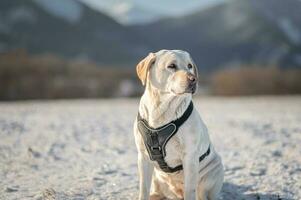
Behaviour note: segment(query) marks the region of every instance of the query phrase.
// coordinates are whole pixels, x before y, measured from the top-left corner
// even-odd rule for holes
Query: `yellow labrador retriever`
[[[197,68],[190,56],[187,52],[179,50],[162,50],[155,53],[151,53],[137,65],[137,73],[143,85],[145,85],[145,91],[140,101],[138,116],[134,125],[134,130],[135,140],[138,151],[138,164],[140,180],[140,189],[139,200],[158,199],[213,200],[217,199],[223,183],[223,179],[224,175],[222,161],[210,141],[207,129],[198,112],[193,106],[192,99],[192,94],[196,91],[198,76]]]

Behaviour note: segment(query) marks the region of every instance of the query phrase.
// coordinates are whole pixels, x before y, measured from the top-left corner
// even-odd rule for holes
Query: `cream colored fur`
[[[198,199],[205,200],[213,200],[217,198],[222,186],[223,180],[223,165],[220,157],[216,152],[209,138],[208,131],[197,110],[194,108],[193,112],[186,122],[181,126],[175,136],[170,139],[166,146],[166,155],[165,160],[170,167],[174,167],[180,164],[183,164],[183,170],[175,173],[166,173],[160,170],[156,162],[150,160],[142,139],[137,127],[137,121],[134,125],[134,132],[136,145],[138,150],[139,186],[139,200],[156,199],[177,199],[194,200]],[[198,77],[197,73],[197,69],[190,56],[187,52],[178,50],[160,50],[162,51],[150,54],[137,65],[137,73],[142,82],[145,86],[145,91],[140,101],[139,110],[141,116],[149,122],[150,126],[156,128],[182,116],[192,99],[192,93],[188,88],[188,76]],[[201,162],[199,162],[199,157],[206,152],[209,144],[211,148],[210,154]],[[172,64],[176,64],[176,69],[168,68]],[[191,69],[187,66],[190,64],[193,66]]]

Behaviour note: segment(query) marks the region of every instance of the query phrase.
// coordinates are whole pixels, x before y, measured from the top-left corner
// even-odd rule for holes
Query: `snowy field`
[[[137,155],[132,130],[133,123],[138,107],[138,99],[130,99],[114,100],[101,100],[28,101],[12,103],[0,103],[0,200],[25,199],[99,199],[103,200],[118,199],[137,199],[138,189],[138,182],[136,161]],[[225,181],[220,199],[228,200],[269,199],[301,199],[301,97],[265,97],[221,98],[208,97],[195,99],[194,103],[208,127],[213,144],[221,155],[225,166]]]

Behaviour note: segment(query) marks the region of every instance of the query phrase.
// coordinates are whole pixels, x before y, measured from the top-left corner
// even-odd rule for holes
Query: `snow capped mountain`
[[[95,9],[97,9],[106,14],[112,17],[120,23],[125,24],[140,24],[149,23],[165,17],[177,17],[211,6],[226,0],[210,0],[194,1],[172,0],[154,0],[150,1],[132,0],[104,0],[106,1],[98,0],[80,0]]]
[[[120,23],[123,24],[133,24],[146,23],[154,21],[160,18],[166,16],[162,13],[152,9],[148,9],[148,8],[142,5],[137,4],[136,2],[127,0],[121,1],[115,1],[109,0],[109,1],[87,0],[80,0],[85,3],[94,9],[96,9],[110,16]]]
[[[75,0],[34,0],[34,2],[41,6],[44,10],[48,12],[48,13],[61,18],[71,23],[75,23],[79,21],[81,17],[83,9],[81,4]]]
[[[297,27],[299,27],[295,24],[293,24],[293,23],[290,19],[284,18],[283,18],[279,20],[279,26],[287,36],[290,40],[293,43],[297,44],[301,44],[301,34]]]
[[[13,26],[18,23],[27,23],[31,24],[35,23],[36,19],[36,15],[34,11],[30,6],[24,5],[19,5],[10,10],[6,13],[2,12],[2,14],[0,11],[0,33],[6,34],[10,32]]]
[[[286,36],[290,40],[292,44],[301,44],[301,30],[300,26],[301,22],[301,0],[286,0],[285,2],[280,0],[254,0],[250,1],[251,5],[255,8],[260,15],[264,17],[271,23],[278,27]]]
[[[111,11],[113,11],[111,13],[112,17],[117,18],[118,21],[123,24],[135,24],[148,23],[156,20],[165,16],[164,14],[157,12],[156,11],[144,8],[135,4],[131,4],[124,2],[120,4],[113,7]]]
[[[209,71],[213,71],[230,63],[265,63],[286,66],[301,66],[301,17],[300,13],[301,7],[301,0],[278,0],[215,0],[213,2],[224,1],[217,5],[209,7],[193,12],[192,5],[200,5],[195,0],[182,7],[185,11],[180,11],[180,5],[184,5],[182,0],[167,0],[153,0],[151,5],[150,1],[132,0],[112,0],[108,1],[88,0],[0,0],[0,51],[5,51],[20,48],[24,49],[33,54],[50,53],[56,54],[67,58],[88,60],[112,66],[126,65],[130,66],[150,51],[161,49],[183,49],[191,52],[197,63]],[[163,16],[169,16],[165,18],[152,22]],[[108,16],[114,16],[120,23]],[[185,16],[178,16],[189,11]]]
[[[148,48],[139,37],[133,34],[125,27],[106,15],[87,6],[80,1],[74,0],[0,0],[0,52],[22,48],[31,54],[40,54],[49,53],[58,55],[62,57],[80,60],[87,60],[97,62],[104,64],[119,65],[129,61],[133,61],[136,57],[141,55]]]
[[[231,0],[210,8],[193,13],[182,17],[163,19],[153,23],[145,25],[133,26],[136,32],[143,34],[148,42],[154,45],[153,49],[160,49],[164,48],[171,49],[176,48],[185,49],[191,52],[197,63],[205,69],[202,70],[214,71],[219,67],[223,67],[233,63],[259,63],[284,66],[301,66],[300,58],[301,56],[301,26],[301,1],[297,0]],[[159,29],[160,34],[157,34]]]

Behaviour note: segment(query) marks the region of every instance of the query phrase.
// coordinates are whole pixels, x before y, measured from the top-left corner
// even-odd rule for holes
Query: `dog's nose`
[[[194,75],[190,74],[189,73],[188,78],[189,82],[192,84],[196,83],[196,77]]]

